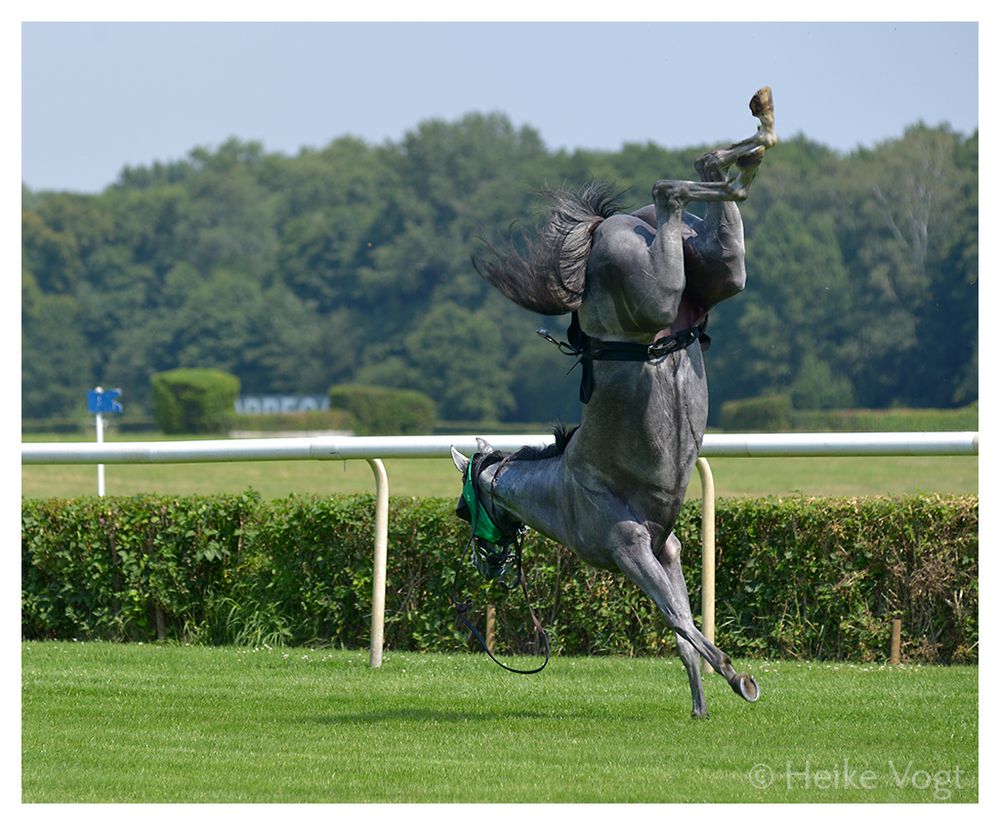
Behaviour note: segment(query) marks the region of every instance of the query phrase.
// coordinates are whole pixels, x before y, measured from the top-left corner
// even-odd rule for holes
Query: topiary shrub
[[[356,422],[356,434],[364,435],[418,434],[431,432],[436,418],[435,402],[424,393],[414,390],[396,389],[360,384],[340,384],[330,387],[329,394],[331,408],[345,410],[351,414]]]
[[[240,388],[240,382],[237,377],[216,369],[177,369],[151,375],[151,397],[154,416],[158,429],[167,434],[210,433],[224,433],[233,423],[235,416],[235,404]]]
[[[791,399],[786,395],[771,395],[748,399],[726,401],[721,404],[721,425],[724,430],[735,431],[752,431],[773,432],[789,430],[792,412]]]

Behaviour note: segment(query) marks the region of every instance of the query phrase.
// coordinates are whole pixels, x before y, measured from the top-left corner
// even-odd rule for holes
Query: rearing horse
[[[547,315],[574,312],[569,341],[583,357],[581,426],[547,451],[524,450],[486,467],[475,482],[481,498],[497,521],[517,519],[575,551],[583,560],[598,567],[620,570],[654,601],[675,633],[678,651],[688,673],[694,717],[708,716],[698,659],[703,657],[744,700],[756,701],[760,690],[752,676],[735,671],[728,656],[707,639],[694,624],[680,562],[681,546],[672,530],[702,443],[708,412],[708,393],[700,340],[709,308],[743,290],[745,282],[743,228],[736,202],[746,199],[766,149],[776,144],[770,88],[756,92],[749,106],[761,124],[752,138],[701,156],[694,162],[701,181],[660,180],[652,188],[653,203],[631,214],[620,214],[609,188],[592,183],[581,194],[552,193],[554,204],[537,240],[525,254],[496,252],[480,269],[484,277],[518,305]],[[684,211],[692,200],[708,203],[704,220]],[[469,460],[453,449],[455,463],[464,474]]]

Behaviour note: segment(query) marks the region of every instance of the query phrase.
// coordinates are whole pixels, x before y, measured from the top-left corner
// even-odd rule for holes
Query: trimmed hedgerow
[[[222,433],[230,427],[235,417],[234,407],[240,388],[240,380],[235,376],[217,369],[181,368],[153,374],[150,379],[152,408],[157,425],[165,434],[194,433]]]
[[[725,431],[775,432],[789,430],[792,411],[792,404],[789,395],[776,394],[746,399],[735,399],[723,402],[720,407],[721,425]]]
[[[409,389],[401,389],[355,384],[337,384],[328,389],[331,409],[347,411],[353,419],[355,432],[360,435],[393,434],[417,434],[432,431],[436,416],[436,408],[434,400],[420,391]]]
[[[128,640],[180,639],[203,643],[368,645],[374,504],[371,496],[295,497],[265,502],[249,493],[235,496],[24,500],[22,510],[22,633],[25,638],[74,638]],[[903,657],[920,662],[975,662],[978,650],[978,500],[975,496],[906,498],[722,500],[717,505],[717,642],[732,655],[875,661],[887,658],[891,618],[903,619]],[[391,650],[468,650],[470,637],[456,623],[450,600],[456,568],[461,571],[457,597],[473,601],[472,617],[481,624],[485,604],[496,604],[499,647],[505,651],[534,648],[523,596],[483,581],[463,558],[468,526],[454,517],[454,502],[435,499],[391,500],[385,640]],[[530,596],[557,652],[638,655],[673,651],[673,636],[651,603],[622,576],[586,566],[566,549],[530,531],[523,548]],[[686,504],[674,529],[685,546],[685,573],[696,618],[700,610],[700,509]]]
[[[84,498],[72,500],[25,499],[22,504],[22,632],[26,638],[82,638],[129,640],[183,637],[198,633],[206,621],[206,610],[235,585],[247,522],[259,515],[259,500],[247,494],[176,498],[145,496],[130,498]]]

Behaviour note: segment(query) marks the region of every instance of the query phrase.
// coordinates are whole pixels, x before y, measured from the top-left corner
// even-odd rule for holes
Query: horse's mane
[[[504,463],[515,461],[535,461],[558,456],[564,453],[569,442],[578,429],[580,425],[570,427],[563,425],[557,425],[552,429],[555,439],[554,443],[545,447],[525,446],[505,458]]]
[[[579,192],[563,190],[549,190],[543,193],[553,204],[535,241],[525,241],[526,252],[523,256],[511,243],[509,252],[502,252],[488,241],[484,241],[491,259],[473,258],[473,264],[481,276],[514,302],[527,309],[547,315],[559,315],[576,310],[583,301],[586,266],[590,251],[591,235],[597,224],[621,209],[618,200],[621,194],[610,184],[592,182]]]

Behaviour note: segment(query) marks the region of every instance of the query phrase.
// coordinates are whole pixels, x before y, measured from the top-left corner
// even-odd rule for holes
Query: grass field
[[[711,460],[718,497],[802,494],[820,496],[900,495],[918,493],[978,493],[978,457],[904,457],[896,458],[720,458]],[[281,461],[216,464],[108,465],[105,469],[107,495],[154,493],[174,495],[240,492],[252,487],[265,498],[278,498],[294,493],[328,494],[373,492],[374,484],[371,470],[365,461]],[[449,459],[403,459],[386,461],[392,496],[455,497],[460,493],[459,475]],[[96,467],[89,465],[33,465],[22,467],[22,495],[33,497],[73,497],[96,494]],[[700,483],[695,472],[687,495],[700,498]]]
[[[22,644],[22,789],[25,802],[784,802],[969,802],[978,800],[977,668],[966,667],[901,667],[758,661],[743,663],[759,680],[763,696],[754,706],[741,701],[718,676],[706,682],[711,720],[691,720],[686,675],[677,659],[556,658],[540,676],[517,677],[501,672],[482,656],[388,653],[380,671],[367,669],[367,652],[30,642]]]

